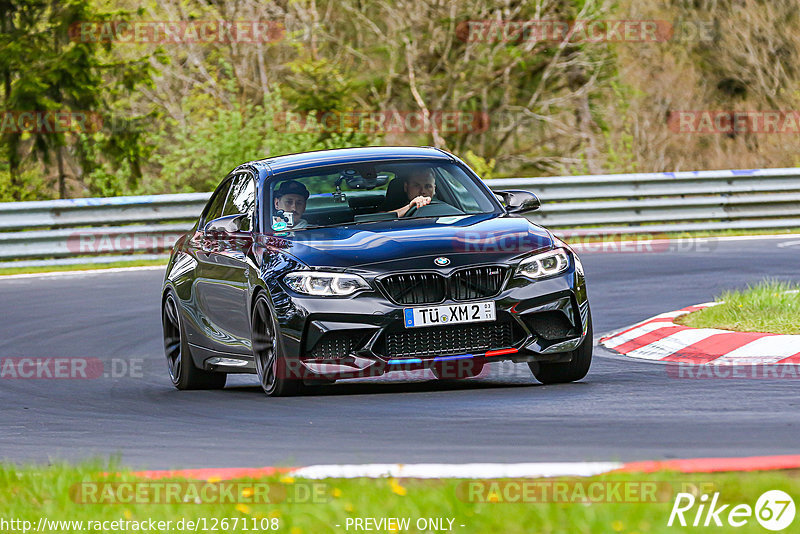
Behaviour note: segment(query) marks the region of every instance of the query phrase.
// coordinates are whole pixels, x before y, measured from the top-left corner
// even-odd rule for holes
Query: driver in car
[[[292,229],[302,229],[306,227],[308,223],[302,216],[305,212],[307,200],[309,197],[309,191],[303,184],[295,180],[286,180],[273,192],[275,210],[281,210],[286,214],[292,213]]]
[[[435,193],[436,187],[435,180],[435,176],[432,169],[428,168],[414,170],[406,179],[404,185],[404,190],[409,200],[409,204],[392,211],[397,213],[398,217],[402,217],[412,208],[419,208],[430,203]]]

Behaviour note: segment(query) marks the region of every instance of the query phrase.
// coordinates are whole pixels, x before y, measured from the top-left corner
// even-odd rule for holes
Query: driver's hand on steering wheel
[[[428,204],[432,201],[431,197],[421,196],[416,196],[407,206],[407,211],[413,208],[419,208]]]
[[[417,196],[406,205],[397,209],[392,211],[397,214],[398,217],[407,217],[411,213],[421,207],[427,205],[432,201],[431,197],[421,196]]]

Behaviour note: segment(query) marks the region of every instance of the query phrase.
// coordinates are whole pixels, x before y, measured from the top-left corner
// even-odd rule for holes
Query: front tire
[[[226,385],[227,373],[212,372],[198,369],[193,362],[183,326],[177,296],[170,288],[167,293],[162,306],[162,323],[164,344],[169,374],[172,383],[178,390],[222,389]]]
[[[571,361],[564,363],[530,362],[528,364],[535,378],[540,382],[544,384],[556,384],[572,382],[580,380],[586,376],[591,365],[593,348],[593,331],[591,313],[588,319],[587,334],[579,347],[571,352],[572,357]]]
[[[264,293],[260,293],[257,297],[253,308],[251,340],[256,369],[260,384],[267,396],[274,397],[295,395],[299,392],[302,381],[298,378],[290,375],[286,360],[277,337],[277,327],[268,306],[266,297]]]

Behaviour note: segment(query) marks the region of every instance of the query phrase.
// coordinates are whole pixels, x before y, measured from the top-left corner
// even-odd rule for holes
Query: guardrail
[[[487,182],[494,189],[521,189],[533,191],[543,200],[541,209],[528,215],[530,219],[560,232],[608,235],[734,229],[750,230],[800,228],[800,168],[736,170],[496,179]],[[211,193],[121,197],[9,203],[0,203],[0,267],[110,262],[160,258],[199,215]]]

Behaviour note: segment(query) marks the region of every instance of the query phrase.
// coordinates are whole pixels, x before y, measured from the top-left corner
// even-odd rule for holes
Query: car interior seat
[[[381,211],[392,211],[400,208],[408,204],[409,201],[404,188],[405,177],[397,176],[388,183],[384,201],[381,207]]]

